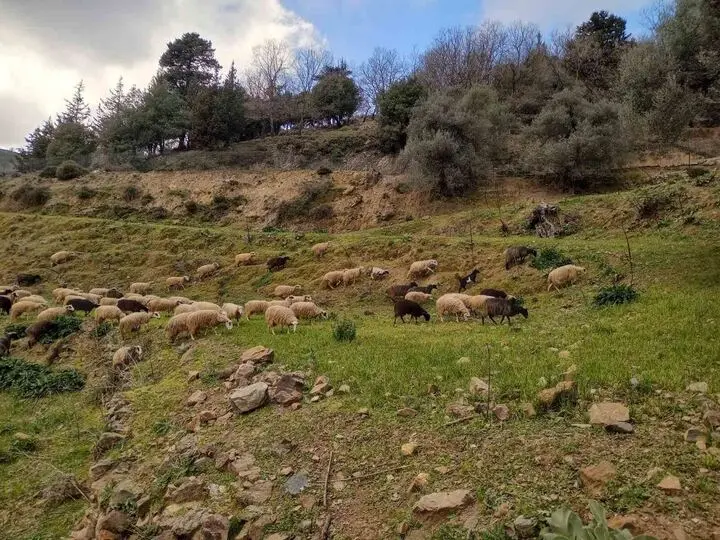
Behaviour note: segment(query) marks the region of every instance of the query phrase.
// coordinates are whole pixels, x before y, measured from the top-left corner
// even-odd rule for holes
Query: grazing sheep
[[[140,303],[144,305],[146,305],[149,298],[149,296],[142,295],[142,294],[133,293],[129,293],[123,297],[125,298],[123,299],[132,300],[133,300]]]
[[[46,335],[58,331],[58,322],[54,321],[38,321],[29,326],[26,330],[26,335],[28,338],[28,347],[32,347]]]
[[[6,296],[0,296],[0,312],[3,312],[8,315],[13,304],[12,299]]]
[[[10,286],[6,286],[2,285],[4,286],[0,286],[0,295],[9,295],[20,288],[16,285]]]
[[[340,285],[343,281],[344,274],[345,270],[337,270],[335,271],[331,271],[324,274],[321,280],[321,286],[331,289],[333,289]]]
[[[288,307],[292,304],[286,300],[272,300],[268,302],[269,306],[281,306]]]
[[[121,309],[116,306],[109,306],[101,306],[97,308],[94,314],[95,320],[98,325],[99,325],[106,321],[111,321],[113,320],[118,322],[126,315]]]
[[[18,336],[14,333],[8,333],[0,338],[0,358],[4,358],[10,353],[12,340]]]
[[[312,302],[307,302],[301,301],[291,305],[290,309],[298,319],[312,319],[320,317],[326,319],[328,315],[327,311],[323,310]]]
[[[300,296],[290,295],[285,300],[290,306],[295,303],[300,302],[313,302],[313,298],[309,295],[304,295]]]
[[[222,311],[222,308],[218,305],[214,303],[208,302],[194,302],[190,304],[186,304],[178,305],[175,309],[174,314],[193,312],[204,310]]]
[[[551,291],[553,287],[557,290],[562,287],[574,284],[579,278],[581,274],[585,273],[586,268],[574,265],[566,265],[552,270],[548,275],[548,291]]]
[[[443,323],[445,315],[455,315],[457,323],[462,315],[463,320],[468,320],[470,316],[470,313],[461,296],[457,294],[446,294],[439,298],[436,303],[437,313]]]
[[[179,304],[177,305],[184,304],[191,304],[194,302],[193,301],[185,297],[179,296],[172,296],[167,298],[168,300],[175,301]]]
[[[491,297],[500,298],[507,298],[508,294],[504,291],[496,289],[488,288],[480,290],[480,295],[491,296]]]
[[[232,303],[224,303],[221,307],[222,311],[227,315],[229,319],[233,320],[240,320],[242,316],[244,311],[242,306]]]
[[[93,302],[84,298],[75,298],[71,297],[66,300],[66,305],[72,305],[76,311],[82,311],[87,314],[99,307],[99,303]]]
[[[112,366],[116,368],[122,368],[132,364],[135,364],[141,361],[143,353],[142,347],[138,345],[133,346],[123,346],[114,353],[112,361]]]
[[[419,278],[426,277],[434,273],[438,266],[438,260],[430,259],[432,260],[425,260],[413,262],[411,265],[407,275],[408,278]]]
[[[266,264],[268,271],[275,271],[282,270],[290,259],[290,257],[286,256],[280,256],[274,257],[269,259]]]
[[[37,295],[32,295],[21,298],[23,301],[27,301],[39,303],[43,304],[47,304],[48,303],[46,299],[41,296]]]
[[[317,243],[311,247],[311,250],[316,257],[319,258],[323,257],[328,251],[330,247],[331,243],[327,241],[325,242]]]
[[[398,316],[404,324],[405,322],[404,317],[408,315],[417,323],[419,318],[423,317],[426,321],[430,321],[430,314],[416,302],[409,299],[396,299],[394,302],[394,319],[393,324],[395,324]],[[424,294],[422,293],[414,293],[417,294]]]
[[[25,314],[30,313],[41,310],[47,307],[47,304],[43,303],[33,302],[27,302],[23,300],[13,304],[10,310],[10,314],[11,320],[16,320],[21,316]]]
[[[119,328],[121,336],[125,337],[128,334],[132,332],[139,331],[142,325],[149,323],[152,318],[160,318],[160,313],[155,313],[138,312],[132,313],[121,318],[119,322]]]
[[[117,306],[120,299],[116,298],[104,297],[100,299],[100,306]]]
[[[418,304],[423,304],[427,302],[432,298],[431,294],[418,291],[410,291],[405,295],[404,299]]]
[[[79,253],[71,251],[60,251],[53,254],[50,258],[51,262],[51,266],[55,266],[72,260],[77,257]]]
[[[56,304],[63,304],[68,296],[74,295],[77,296],[83,294],[82,292],[74,289],[66,288],[57,288],[52,291],[53,298]]]
[[[485,319],[488,315],[487,308],[487,303],[489,299],[493,298],[492,296],[482,295],[477,295],[471,296],[462,299],[464,303],[471,313],[477,316],[480,316],[484,325]]]
[[[149,293],[152,288],[154,282],[134,282],[129,287],[129,292],[134,294],[145,295]]]
[[[387,289],[386,294],[391,298],[402,298],[412,289],[418,286],[417,282],[414,281],[408,284],[393,285]]]
[[[61,316],[66,316],[74,311],[74,306],[69,305],[62,307],[55,307],[46,309],[40,312],[37,317],[35,321],[51,321]]]
[[[179,305],[179,301],[162,298],[153,298],[148,302],[147,306],[149,311],[156,312],[171,312]]]
[[[94,288],[89,291],[89,294],[94,295],[101,297],[113,298],[118,299],[123,297],[123,293],[115,288]]]
[[[256,252],[249,252],[247,253],[240,253],[235,256],[234,261],[236,266],[251,265],[255,263]]]
[[[188,314],[186,321],[187,330],[192,340],[194,340],[197,333],[204,329],[213,327],[224,323],[227,329],[233,329],[233,323],[224,312],[215,310],[200,310]]]
[[[127,298],[123,298],[118,300],[117,307],[126,314],[130,313],[141,312],[148,312],[148,308],[143,304],[135,299]]]
[[[508,325],[511,325],[511,317],[522,314],[524,318],[528,319],[528,310],[521,306],[515,298],[510,299],[494,298],[490,297],[485,304],[487,315],[491,320],[492,322],[497,324],[493,317],[498,316],[502,316],[500,323],[501,325],[506,317],[508,321]]]
[[[526,258],[531,255],[535,257],[538,253],[535,249],[524,246],[511,246],[505,250],[505,269],[508,270],[514,266],[520,265],[524,263]]]
[[[459,281],[459,291],[457,292],[462,292],[466,290],[471,284],[475,284],[479,271],[478,269],[473,269],[469,274],[463,277],[456,275],[456,276]]]
[[[389,270],[378,267],[372,267],[370,273],[370,278],[375,281],[384,279],[388,277],[390,273]]]
[[[34,295],[33,294],[32,292],[25,290],[19,289],[12,292],[11,295],[13,297],[17,300],[23,299]]]
[[[187,324],[187,320],[191,312],[185,312],[187,313],[176,314],[169,320],[165,330],[167,336],[170,342],[172,342],[180,335],[188,332]]]
[[[412,287],[407,291],[410,292],[419,292],[428,294],[432,294],[434,290],[439,288],[439,284],[428,284],[430,285],[422,286],[416,286]]]
[[[202,280],[210,276],[219,270],[220,266],[218,263],[213,263],[211,264],[207,264],[199,267],[196,271],[196,275],[198,280]]]
[[[279,285],[274,288],[273,296],[278,297],[284,299],[291,295],[295,293],[299,293],[302,289],[302,285],[289,286],[291,285]]]
[[[42,277],[38,274],[23,273],[19,273],[17,276],[16,281],[19,286],[32,286],[42,281]]]
[[[260,314],[264,314],[270,305],[268,301],[260,300],[252,300],[245,303],[244,308],[244,313],[248,321],[251,315]]]
[[[169,290],[175,289],[179,290],[184,288],[186,283],[190,281],[189,276],[178,276],[176,277],[170,277],[166,278],[166,284]]]
[[[295,332],[298,324],[298,319],[294,313],[289,307],[281,306],[270,306],[265,312],[265,319],[269,329],[274,336],[274,328],[277,327],[283,328],[287,326],[288,330],[292,326],[294,332]]]
[[[357,268],[348,269],[344,270],[343,275],[343,283],[345,287],[352,284],[357,280],[364,274],[369,274],[367,273],[371,270],[364,267],[355,267]]]

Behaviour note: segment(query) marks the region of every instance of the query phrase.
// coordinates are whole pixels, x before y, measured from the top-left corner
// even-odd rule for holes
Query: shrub
[[[60,339],[67,337],[80,330],[82,323],[81,319],[71,316],[61,316],[55,319],[56,324],[53,331],[44,334],[40,340],[40,343],[45,344],[50,344]]]
[[[581,518],[569,509],[562,509],[554,511],[548,521],[548,525],[540,534],[541,540],[556,540],[565,538],[579,540],[632,540],[633,536],[628,532],[610,528],[606,520],[605,512],[601,505],[595,501],[590,501],[589,505],[593,517],[590,523],[584,526]],[[641,536],[638,540],[642,538],[649,540],[649,537]]]
[[[50,190],[46,187],[34,187],[27,185],[22,185],[10,193],[10,197],[21,206],[26,208],[43,206],[50,200],[51,196]]]
[[[77,391],[83,388],[86,379],[75,370],[69,369],[55,371],[46,366],[32,363],[16,358],[0,359],[0,389],[16,391],[21,397],[30,398],[38,398],[57,393]]]
[[[74,161],[68,160],[61,163],[57,168],[56,173],[56,177],[58,180],[65,181],[73,179],[87,174],[87,170]]]
[[[142,196],[140,200],[140,204],[144,206],[146,206],[150,204],[154,201],[154,197],[151,194],[147,193]]]
[[[343,342],[350,342],[354,340],[356,336],[356,326],[354,322],[348,319],[342,319],[333,325],[333,336],[336,341]]]
[[[149,218],[155,220],[160,220],[165,219],[169,216],[167,210],[163,207],[155,206],[148,209],[147,214]]]
[[[689,178],[692,179],[710,174],[710,172],[708,169],[699,167],[690,167],[685,170]]]
[[[81,186],[76,193],[77,197],[82,200],[85,200],[93,198],[97,195],[97,191],[93,189],[86,186]]]
[[[396,153],[404,149],[407,139],[407,128],[410,122],[414,107],[426,97],[426,90],[419,81],[413,78],[394,83],[384,92],[378,96],[378,103],[380,150],[385,153]]]
[[[279,222],[309,216],[314,205],[329,193],[333,183],[328,179],[308,183],[303,186],[299,195],[295,198],[281,203],[278,208],[278,216],[277,218]]]
[[[532,262],[529,265],[539,270],[551,269],[570,264],[572,264],[572,260],[566,256],[555,247],[540,250],[538,256],[533,258]]]
[[[137,199],[140,195],[140,189],[133,185],[128,185],[123,189],[122,196],[123,200],[128,203],[133,201]]]
[[[635,207],[638,219],[645,219],[658,218],[661,212],[680,208],[687,197],[687,191],[685,187],[679,184],[669,183],[647,186],[636,190],[632,196],[631,203]]]
[[[111,323],[105,321],[95,327],[95,328],[90,335],[95,338],[101,338],[105,336],[111,332],[113,327]]]
[[[595,306],[618,305],[632,302],[637,299],[638,293],[636,289],[632,285],[624,284],[616,284],[611,286],[601,288],[595,297],[594,302]]]
[[[322,204],[310,209],[309,217],[316,220],[328,219],[333,217],[334,213],[333,207],[329,204]]]
[[[198,209],[198,204],[194,201],[190,200],[185,202],[184,206],[186,211],[188,215],[193,215],[197,213]]]
[[[31,323],[12,323],[7,325],[5,329],[5,334],[13,333],[21,337],[26,335],[26,331],[30,324]]]
[[[38,174],[42,178],[55,178],[56,176],[56,172],[57,168],[53,166],[47,166]]]

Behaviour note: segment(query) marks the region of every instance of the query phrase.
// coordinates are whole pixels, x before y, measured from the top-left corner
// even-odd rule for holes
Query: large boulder
[[[250,412],[266,404],[268,400],[268,385],[262,382],[258,382],[235,390],[228,396],[231,403],[237,412],[242,413]]]

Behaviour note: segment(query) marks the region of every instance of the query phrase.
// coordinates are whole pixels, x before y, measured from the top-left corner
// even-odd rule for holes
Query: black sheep
[[[34,323],[26,329],[26,334],[28,338],[28,346],[31,347],[35,345],[45,335],[56,332],[59,328],[57,321],[41,321]]]
[[[417,282],[413,281],[408,284],[394,285],[388,288],[386,292],[390,298],[402,298],[413,288],[418,286]]]
[[[108,298],[115,298],[119,299],[124,297],[123,293],[119,290],[115,288],[110,288],[105,296]]]
[[[9,314],[10,308],[11,308],[13,303],[11,298],[10,298],[6,296],[0,296],[0,312],[4,312],[5,314]]]
[[[6,357],[9,353],[11,348],[11,344],[12,340],[17,338],[17,334],[13,333],[7,333],[6,335],[0,338],[0,358]]]
[[[533,256],[537,256],[537,252],[535,249],[524,246],[513,246],[506,249],[505,254],[505,260],[506,258],[505,267],[507,271],[514,266],[519,265],[524,263],[526,258],[531,255]]]
[[[38,283],[42,280],[41,276],[37,274],[24,273],[20,273],[17,277],[17,284],[20,286],[26,287],[34,285]]]
[[[433,290],[438,289],[440,285],[436,284],[429,284],[431,285],[421,286],[414,286],[410,288],[407,292],[421,292],[427,294],[432,294]]]
[[[72,298],[66,302],[66,305],[71,305],[77,311],[82,311],[86,313],[89,313],[98,307],[99,305],[89,300],[82,298]]]
[[[404,316],[410,315],[411,319],[417,323],[419,318],[422,317],[427,321],[431,320],[428,312],[417,303],[409,300],[402,299],[398,299],[394,301],[394,325],[398,317],[399,317],[404,324]]]
[[[524,318],[528,319],[528,311],[518,303],[517,299],[492,298],[487,300],[486,305],[486,310],[489,317],[493,323],[497,324],[493,317],[496,316],[501,316],[500,325],[506,317],[508,321],[508,325],[511,325],[511,317],[521,314]]]
[[[117,307],[125,313],[144,312],[149,312],[148,308],[141,303],[135,300],[122,298],[118,300]]]
[[[477,269],[472,269],[474,270],[464,277],[457,276],[459,283],[459,292],[463,292],[469,287],[471,283],[475,285],[479,270]]]
[[[485,288],[487,289],[482,289],[479,294],[481,295],[494,297],[497,298],[507,298],[508,296],[506,292],[501,290],[489,288]]]
[[[274,257],[269,259],[266,264],[269,271],[273,271],[282,270],[290,259],[290,256],[280,256]]]

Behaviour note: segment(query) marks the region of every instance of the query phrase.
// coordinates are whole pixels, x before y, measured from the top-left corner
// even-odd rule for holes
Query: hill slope
[[[3,149],[0,149],[0,174],[13,172],[17,169],[15,161],[17,154],[11,151]]]

